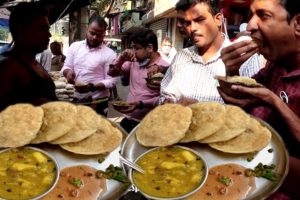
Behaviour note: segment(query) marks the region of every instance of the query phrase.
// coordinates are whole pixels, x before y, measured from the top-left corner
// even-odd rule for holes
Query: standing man
[[[166,60],[170,65],[172,61],[177,52],[175,48],[174,48],[172,44],[172,40],[168,37],[167,36],[165,37],[164,38],[161,43],[161,47],[158,52],[160,53],[160,55],[164,58],[162,59]]]
[[[13,46],[7,51],[3,53],[0,57],[0,111],[10,105],[18,103],[30,103],[34,105],[39,105],[57,99],[55,93],[55,85],[46,71],[35,59],[36,54],[40,53],[47,48],[51,35],[49,31],[50,27],[47,15],[47,10],[38,3],[30,3],[24,2],[18,4],[11,12],[9,20],[9,26],[14,42]]]
[[[159,96],[160,94],[159,89],[152,89],[147,86],[146,79],[152,67],[157,67],[161,69],[166,68],[168,64],[160,55],[157,51],[158,49],[158,44],[157,37],[153,31],[149,29],[143,28],[138,31],[134,33],[130,36],[131,45],[133,50],[129,49],[124,50],[120,55],[115,63],[110,67],[109,74],[113,76],[126,75],[130,77],[129,90],[127,100],[132,106],[130,109],[121,111],[120,112],[126,113],[125,118],[121,121],[120,125],[129,133],[148,112],[154,108],[158,103]]]
[[[182,102],[186,101],[190,102],[201,101],[212,101],[223,102],[223,101],[217,90],[217,82],[214,78],[216,75],[225,76],[225,66],[221,59],[220,52],[222,48],[231,44],[230,42],[220,30],[222,22],[222,15],[219,11],[217,6],[216,1],[206,0],[179,0],[176,6],[176,10],[180,12],[184,11],[184,18],[181,22],[187,31],[194,44],[193,46],[184,49],[178,52],[175,57],[171,66],[168,70],[161,84],[161,103],[168,102]],[[252,59],[247,61],[243,67],[240,70],[241,75],[246,76],[251,76],[259,70],[258,59]]]
[[[89,20],[86,32],[86,40],[75,42],[70,46],[68,51],[64,65],[61,71],[69,83],[75,84],[75,97],[78,102],[82,102],[86,101],[91,102],[102,102],[97,104],[96,109],[97,113],[107,116],[108,105],[109,89],[113,87],[116,83],[117,79],[111,77],[107,75],[109,65],[116,57],[116,53],[104,44],[103,41],[105,35],[107,24],[101,16],[93,15]]]
[[[258,50],[268,61],[267,65],[253,77],[260,83],[266,87],[258,88],[250,88],[239,86],[233,86],[231,89],[250,94],[253,98],[245,99],[238,99],[228,96],[220,90],[220,93],[226,102],[229,102],[245,108],[253,115],[268,122],[283,138],[290,153],[290,162],[289,173],[281,189],[284,192],[292,199],[300,199],[300,191],[297,183],[300,176],[300,92],[300,1],[290,0],[254,0],[251,5],[252,18],[250,20],[247,28],[251,33],[251,37],[258,41],[259,46],[254,46],[248,42],[244,41],[225,48],[222,52],[222,58],[228,70],[232,74],[237,74],[240,64]]]

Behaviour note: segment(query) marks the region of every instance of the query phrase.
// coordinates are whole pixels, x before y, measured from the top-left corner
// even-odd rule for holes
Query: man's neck
[[[214,56],[215,56],[220,49],[225,39],[224,35],[220,33],[219,33],[213,42],[207,46],[202,48],[198,48],[199,55],[202,56],[203,61],[206,62]]]
[[[25,48],[21,47],[19,47],[16,43],[12,48],[12,50],[10,51],[15,52],[13,53],[17,55],[24,60],[29,61],[33,61],[35,60],[35,56],[38,54],[32,52],[27,49],[26,51]]]
[[[160,57],[160,54],[157,52],[152,52],[150,57],[150,61],[148,65],[150,65],[154,64],[159,57]]]

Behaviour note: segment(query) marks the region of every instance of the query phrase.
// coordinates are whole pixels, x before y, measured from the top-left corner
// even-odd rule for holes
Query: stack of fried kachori
[[[191,108],[187,107],[177,104],[166,104],[157,107],[145,116],[141,122],[136,132],[136,136],[139,143],[143,145],[148,147],[157,146],[166,146],[174,144],[179,142],[184,136],[190,125],[192,116],[192,112]]]
[[[27,104],[18,104],[10,106],[0,113],[0,147],[18,147],[26,145],[30,143],[34,144],[46,142],[60,145],[65,149],[74,153],[90,155],[94,154],[109,153],[119,146],[122,140],[122,134],[117,127],[113,126],[111,122],[98,115],[94,110],[87,106],[81,105],[76,105],[66,102],[50,102],[37,107]]]
[[[209,136],[210,136],[222,128],[224,124],[225,110],[225,106],[219,103],[215,102],[202,102],[204,103],[200,103],[194,104],[190,106],[193,112],[191,125],[190,126],[185,136],[180,142],[187,143],[185,142],[197,141]]]
[[[35,138],[42,124],[43,120],[44,113],[42,108],[33,106],[29,104],[17,104],[8,107],[0,113],[0,147],[18,147],[29,144],[31,140]]]
[[[247,129],[241,133],[241,134],[234,138],[233,139],[222,142],[212,143],[208,144],[213,148],[224,152],[231,153],[248,153],[258,151],[262,149],[267,146],[271,139],[272,134],[271,133],[268,128],[262,126],[260,122],[253,118],[250,118],[250,119],[247,124]]]
[[[96,123],[98,127],[97,126],[97,131],[90,136],[83,140],[78,142],[73,143],[61,144],[60,146],[64,149],[71,152],[78,154],[83,154],[88,155],[99,154],[108,153],[112,151],[117,147],[118,147],[122,140],[122,134],[117,128],[113,127],[111,123],[106,120],[106,119],[99,117]]]
[[[144,146],[166,146],[178,143],[178,142],[183,143],[191,142],[208,143],[212,148],[229,153],[246,153],[258,151],[267,146],[271,139],[271,133],[269,129],[265,127],[257,120],[251,117],[240,108],[236,106],[222,104],[215,102],[202,102],[194,104],[189,107],[184,107],[177,104],[168,104],[159,106],[149,113],[142,121],[136,131],[136,136],[139,143]],[[192,114],[192,118],[190,112],[189,108],[191,108]]]

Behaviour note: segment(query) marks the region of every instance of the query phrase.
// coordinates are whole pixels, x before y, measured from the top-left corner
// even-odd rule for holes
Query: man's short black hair
[[[175,10],[180,10],[185,11],[189,9],[191,7],[199,3],[202,3],[207,4],[212,15],[215,15],[220,12],[220,10],[218,6],[219,4],[219,0],[179,0],[176,4],[175,8],[177,9]]]
[[[99,27],[104,27],[106,30],[106,28],[108,25],[104,19],[104,18],[100,16],[97,14],[93,15],[92,15],[89,20],[88,25],[93,24],[91,23],[95,22],[97,23]]]
[[[291,19],[296,15],[300,13],[300,1],[298,0],[279,0],[280,4],[282,4],[285,9],[286,9],[288,13],[288,17],[287,19],[289,23]]]
[[[158,50],[158,42],[156,34],[153,31],[153,30],[146,28],[142,28],[137,31],[131,34],[130,38],[129,39],[130,41],[140,45],[144,47],[147,47],[147,45],[152,44],[154,52]]]
[[[46,8],[41,4],[36,2],[35,3],[29,2],[21,2],[14,7],[10,15],[9,20],[9,28],[12,35],[13,39],[17,37],[17,34],[21,34],[23,33],[18,33],[18,27],[26,26],[33,22],[33,21],[38,19],[42,16],[48,16],[48,12]]]

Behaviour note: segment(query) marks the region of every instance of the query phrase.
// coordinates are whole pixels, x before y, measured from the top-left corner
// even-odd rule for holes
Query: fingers
[[[221,58],[225,64],[228,75],[230,75],[232,71],[233,72],[237,72],[241,65],[254,54],[258,52],[258,46],[255,42],[251,41],[241,41],[229,46],[225,48],[221,51]]]
[[[133,51],[129,49],[126,49],[126,51],[125,49],[121,55],[124,60],[133,62],[134,60],[135,62],[135,55]]]

